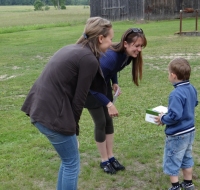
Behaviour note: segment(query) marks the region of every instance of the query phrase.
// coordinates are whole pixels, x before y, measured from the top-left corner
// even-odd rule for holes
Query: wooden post
[[[198,10],[196,10],[196,24],[195,29],[197,33],[198,27]]]
[[[182,32],[182,12],[184,11],[180,10],[180,31],[179,33],[181,36]]]

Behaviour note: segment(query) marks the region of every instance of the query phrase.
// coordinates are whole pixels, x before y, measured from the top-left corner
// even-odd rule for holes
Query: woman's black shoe
[[[114,161],[110,162],[112,166],[116,171],[123,170],[126,168],[118,162],[119,161],[115,159]]]
[[[105,164],[104,166],[103,163],[100,163],[100,166],[104,171],[105,172],[109,174],[116,174],[116,170],[114,169],[110,163],[111,162],[107,162],[106,166]]]

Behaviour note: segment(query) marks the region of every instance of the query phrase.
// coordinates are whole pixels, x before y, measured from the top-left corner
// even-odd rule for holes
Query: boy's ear
[[[173,78],[173,79],[177,79],[177,75],[173,73],[171,73],[171,74]]]

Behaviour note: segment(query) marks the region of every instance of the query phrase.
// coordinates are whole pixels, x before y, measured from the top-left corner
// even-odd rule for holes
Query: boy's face
[[[169,70],[168,71],[168,77],[169,81],[173,84],[177,82],[177,76]]]

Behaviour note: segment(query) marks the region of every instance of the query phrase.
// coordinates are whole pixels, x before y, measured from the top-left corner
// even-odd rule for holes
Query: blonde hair
[[[173,59],[169,64],[168,67],[170,72],[175,74],[177,76],[178,80],[184,80],[182,81],[189,80],[191,71],[191,68],[189,63],[186,59],[182,58],[177,58]]]
[[[106,19],[104,19],[100,17],[92,17],[87,20],[83,33],[83,34],[76,43],[78,44],[82,44],[83,46],[88,45],[91,49],[95,56],[99,58],[102,52],[99,46],[99,42],[98,39],[100,35],[104,35],[102,36],[107,37],[109,34],[110,30],[112,27],[112,25],[110,21]]]
[[[139,37],[140,38],[143,40],[143,48],[146,47],[147,43],[147,40],[144,33],[142,29],[138,28],[130,28],[126,31],[125,31],[121,38],[121,41],[112,45],[111,49],[117,52],[125,52],[126,50],[124,46],[124,42],[125,40],[128,44],[135,43]],[[139,52],[138,56],[136,58],[132,57],[131,59],[132,63],[132,79],[135,85],[138,86],[139,86],[138,80],[140,79],[141,81],[142,77],[143,67],[143,63],[142,52]]]

